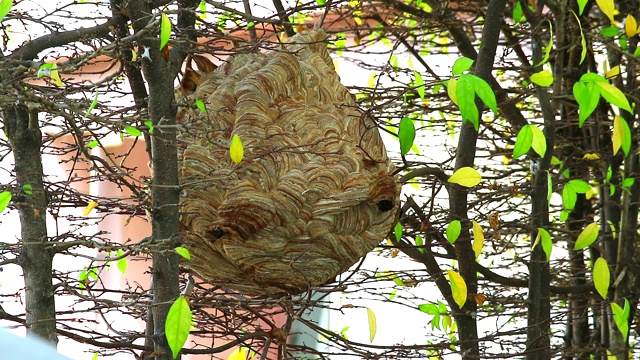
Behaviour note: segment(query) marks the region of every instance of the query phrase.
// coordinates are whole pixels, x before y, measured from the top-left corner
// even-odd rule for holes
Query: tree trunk
[[[4,127],[12,147],[15,160],[15,172],[18,191],[22,191],[23,186],[31,185],[31,194],[23,193],[14,197],[14,203],[18,209],[20,218],[22,249],[20,259],[20,264],[23,270],[25,283],[25,301],[27,334],[38,336],[53,344],[57,344],[55,304],[54,295],[52,262],[54,253],[49,247],[47,236],[46,214],[47,200],[43,182],[42,154],[42,135],[39,127],[37,111],[29,111],[25,105],[16,105],[9,108],[3,109]]]
[[[148,51],[149,57],[142,58],[142,71],[149,88],[148,112],[154,128],[151,138],[151,148],[153,176],[151,187],[152,206],[151,207],[153,250],[152,279],[153,305],[152,310],[153,334],[149,334],[155,341],[153,360],[172,360],[173,356],[166,339],[165,332],[166,317],[173,302],[180,294],[179,275],[179,255],[173,250],[179,243],[178,235],[179,227],[179,193],[178,164],[176,140],[176,122],[177,106],[175,101],[174,80],[186,56],[186,52],[177,47],[173,47],[170,52],[163,53],[159,49],[159,39],[155,37],[145,37],[139,40],[140,47]],[[177,31],[184,31],[189,35],[195,22],[194,8],[199,2],[192,0],[179,1],[180,12],[178,18]],[[134,2],[129,5],[129,12],[133,21],[133,27],[136,32],[142,31],[149,22],[149,17],[153,12],[145,2]]]

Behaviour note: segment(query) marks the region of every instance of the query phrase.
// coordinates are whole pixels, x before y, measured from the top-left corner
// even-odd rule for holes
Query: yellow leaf
[[[232,352],[228,357],[227,360],[246,360],[247,358],[247,351],[245,348],[241,347]]]
[[[531,130],[532,135],[532,139],[531,148],[538,154],[542,157],[545,155],[547,147],[546,142],[546,138],[542,130],[540,130],[537,126],[529,125]]]
[[[599,232],[599,227],[597,223],[591,223],[585,227],[585,228],[579,235],[574,246],[574,250],[580,250],[585,248],[589,246],[597,239]]]
[[[607,79],[611,79],[619,75],[620,73],[620,67],[621,66],[617,65],[615,66],[605,73],[605,76]]]
[[[598,154],[596,153],[585,153],[583,157],[583,159],[588,160],[599,160],[600,158]]]
[[[542,70],[542,71],[532,74],[530,78],[533,83],[540,86],[544,87],[548,87],[552,84],[554,80],[553,76],[551,72],[547,70]]]
[[[232,161],[237,164],[241,162],[243,158],[244,154],[243,144],[240,138],[237,134],[234,134],[231,141],[230,149],[229,153]]]
[[[614,126],[612,135],[613,149],[613,153],[615,156],[621,147],[626,156],[629,152],[631,140],[631,136],[629,127],[625,120],[621,117],[616,115],[614,118]]]
[[[472,187],[478,185],[482,180],[481,176],[478,171],[470,167],[463,167],[454,172],[448,181],[465,187]]]
[[[51,79],[54,84],[59,87],[64,87],[64,84],[61,80],[57,69],[57,64],[54,63],[51,69],[50,76]]]
[[[461,275],[456,272],[452,270],[447,270],[449,277],[450,284],[453,298],[457,305],[462,308],[466,302],[467,298],[467,287],[465,282]]]
[[[99,203],[95,201],[90,201],[92,202],[89,202],[85,209],[83,213],[84,216],[88,216],[94,208],[98,206],[99,204]]]
[[[635,36],[637,32],[638,27],[636,19],[630,14],[628,14],[625,23],[625,32],[628,38]]]
[[[595,288],[602,298],[606,300],[610,282],[610,272],[607,261],[603,258],[599,257],[594,264],[593,269],[593,280]]]
[[[367,313],[369,329],[370,337],[370,342],[372,342],[375,337],[377,330],[377,324],[375,315],[371,309],[367,308]]]
[[[368,88],[375,88],[376,82],[376,78],[378,75],[378,73],[377,72],[373,72],[370,76],[368,82]]]
[[[624,136],[623,131],[623,127],[620,123],[621,121],[625,121],[619,116],[615,116],[614,118],[614,122],[612,138],[613,146],[613,153],[615,156],[621,147]]]
[[[447,92],[449,96],[454,104],[458,105],[457,101],[456,90],[457,81],[454,77],[448,81],[447,86]]]
[[[600,9],[609,19],[612,24],[614,21],[614,12],[615,8],[614,1],[612,0],[596,0],[596,2]]]
[[[472,220],[473,230],[473,239],[474,239],[472,247],[474,251],[476,260],[482,251],[484,243],[484,236],[482,227],[476,222]]]

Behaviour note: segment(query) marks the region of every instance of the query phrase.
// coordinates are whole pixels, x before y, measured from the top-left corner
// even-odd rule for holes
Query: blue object
[[[71,360],[57,353],[55,347],[45,341],[32,337],[21,337],[12,333],[11,333],[4,329],[0,329],[0,360],[14,360],[18,359],[31,360]]]

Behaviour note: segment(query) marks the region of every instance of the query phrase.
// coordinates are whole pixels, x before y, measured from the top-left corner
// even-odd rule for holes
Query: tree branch
[[[117,15],[107,20],[105,23],[93,27],[76,29],[64,32],[51,33],[40,37],[26,43],[15,51],[7,58],[17,60],[32,60],[41,52],[47,49],[65,45],[84,39],[100,37],[104,37],[110,33],[113,27],[125,22],[125,17],[121,15]]]

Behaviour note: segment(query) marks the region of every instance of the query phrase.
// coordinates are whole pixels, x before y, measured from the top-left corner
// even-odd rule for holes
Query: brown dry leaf
[[[486,300],[486,296],[485,296],[481,294],[473,294],[474,299],[476,302],[478,306],[482,306]]]
[[[490,227],[494,230],[497,230],[499,227],[500,221],[499,214],[496,212],[493,213],[487,216],[487,218],[489,222]]]
[[[166,45],[162,48],[161,52],[166,61],[169,61],[170,57],[170,52],[169,47],[170,46]]]

